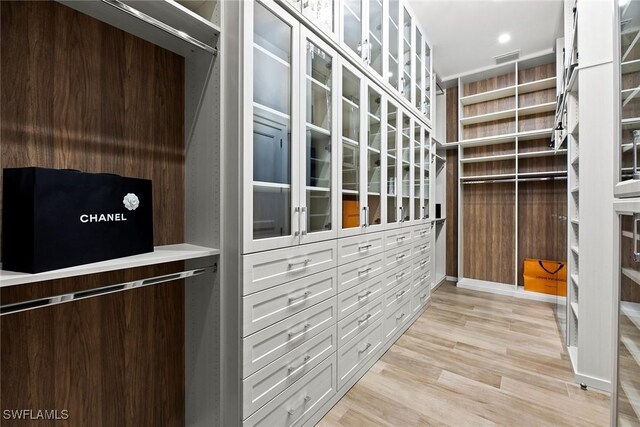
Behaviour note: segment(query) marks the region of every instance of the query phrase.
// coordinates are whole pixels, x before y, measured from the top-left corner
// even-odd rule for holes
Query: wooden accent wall
[[[465,185],[463,192],[464,248],[464,277],[474,279],[503,283],[513,283],[514,279],[515,255],[515,183],[483,184],[473,184]]]
[[[446,151],[446,276],[458,277],[458,149],[451,149]]]
[[[1,1],[0,5],[1,167],[35,166],[78,169],[89,172],[103,172],[152,179],[154,195],[154,240],[157,245],[184,242],[184,62],[183,58],[54,2]],[[0,317],[2,351],[1,372],[1,409],[66,409],[70,411],[67,425],[118,426],[164,425],[184,426],[184,290],[182,281],[164,284]],[[141,274],[145,277],[181,269],[181,265],[173,264],[29,285],[2,290],[2,297],[20,301],[55,291],[110,284]],[[1,420],[2,425],[13,425],[11,421]]]
[[[447,89],[446,90],[446,115],[445,119],[446,125],[446,133],[445,138],[447,143],[458,142],[458,87],[452,87]]]

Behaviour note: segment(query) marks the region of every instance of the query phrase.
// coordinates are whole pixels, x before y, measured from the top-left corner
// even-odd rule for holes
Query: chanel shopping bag
[[[108,174],[94,174],[75,171],[30,167],[26,168],[8,168],[3,170],[2,243],[2,270],[35,273],[149,252],[153,251],[152,186],[150,180],[124,177]]]

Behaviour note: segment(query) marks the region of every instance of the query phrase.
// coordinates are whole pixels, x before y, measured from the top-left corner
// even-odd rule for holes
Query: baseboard
[[[449,281],[456,282],[458,281],[458,277],[450,276],[445,276],[446,280]]]
[[[551,295],[533,292],[525,291],[512,284],[507,284],[467,278],[462,278],[457,282],[457,286],[463,289],[475,290],[485,292],[507,296],[544,302],[555,303],[557,299],[556,295]]]
[[[447,277],[445,276],[444,275],[441,279],[431,284],[431,292],[435,291],[436,290],[446,281],[447,281]]]
[[[589,387],[602,391],[606,392],[611,393],[611,382],[606,380],[586,375],[583,375],[577,372],[574,376],[576,383],[581,384],[585,384]]]

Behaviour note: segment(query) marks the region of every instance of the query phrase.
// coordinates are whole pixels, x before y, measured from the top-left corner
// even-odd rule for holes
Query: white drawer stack
[[[393,343],[424,309],[429,300],[432,280],[431,263],[433,254],[431,225],[421,225],[252,254],[243,256],[243,322],[242,345],[243,378],[242,385],[244,425],[273,427],[313,424],[340,398]]]

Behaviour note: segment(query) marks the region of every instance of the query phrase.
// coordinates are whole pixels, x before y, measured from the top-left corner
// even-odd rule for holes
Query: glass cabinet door
[[[387,169],[386,177],[387,217],[386,221],[388,229],[394,227],[400,224],[399,193],[398,189],[400,157],[400,149],[398,151],[400,131],[398,127],[399,123],[398,116],[399,112],[397,106],[388,100],[386,115],[386,171]]]
[[[342,0],[342,30],[342,42],[348,49],[352,53],[359,58],[362,58],[364,48],[363,44],[364,24],[363,26],[364,8],[365,5],[363,0]]]
[[[399,162],[401,181],[401,185],[399,189],[401,198],[400,207],[401,215],[400,220],[403,224],[411,219],[411,207],[412,173],[413,173],[411,164],[412,150],[411,140],[412,136],[411,119],[409,115],[404,112],[401,113],[402,119],[401,125],[402,127],[400,162]]]
[[[341,223],[340,236],[360,233],[364,222],[360,211],[367,201],[361,200],[361,136],[362,132],[361,127],[362,120],[361,113],[361,98],[363,81],[356,71],[343,62],[341,66],[341,106],[342,110],[341,123],[341,190],[340,201]]]
[[[430,181],[431,163],[432,165],[431,142],[430,134],[425,128],[424,132],[422,166],[422,187],[423,195],[422,199],[423,205],[422,220],[429,220],[430,216],[430,205],[431,185]]]
[[[403,20],[402,43],[402,68],[401,85],[400,89],[405,98],[411,103],[412,98],[411,96],[412,82],[412,21],[411,16],[406,8],[403,8]]]
[[[638,146],[640,142],[640,0],[619,1],[620,43],[620,69],[621,73],[620,84],[620,117],[621,121],[620,148],[620,167],[619,182],[616,191],[616,197],[640,196],[640,166],[638,162]]]
[[[423,44],[422,35],[419,29],[416,26],[415,33],[415,100],[414,104],[419,111],[424,112],[423,87],[424,89],[424,76],[423,71],[424,71],[422,54],[423,50]]]
[[[387,49],[388,53],[388,59],[387,82],[393,87],[400,90],[400,68],[399,64],[401,59],[399,54],[400,50],[400,5],[398,0],[390,0],[388,3],[388,45]]]
[[[302,65],[305,79],[305,92],[303,96],[303,128],[305,145],[301,150],[301,174],[303,181],[301,200],[303,204],[301,214],[303,221],[301,228],[301,242],[304,243],[337,237],[335,218],[337,214],[335,187],[335,173],[333,165],[337,163],[337,151],[332,149],[336,133],[334,124],[336,107],[334,92],[337,80],[335,73],[335,54],[330,48],[306,31],[303,49],[304,61]]]
[[[431,118],[431,90],[432,84],[431,61],[431,50],[428,44],[426,42],[424,45],[425,54],[424,57],[424,72],[423,76],[424,82],[424,88],[422,106],[422,110],[429,121]]]
[[[413,139],[412,137],[413,146],[412,167],[413,171],[411,178],[413,183],[412,204],[412,209],[413,209],[411,218],[412,222],[420,221],[423,216],[423,206],[422,201],[423,195],[422,182],[422,170],[424,150],[423,149],[423,142],[424,134],[422,126],[418,122],[414,121],[413,126]]]
[[[374,230],[382,225],[382,159],[381,154],[382,140],[381,136],[382,114],[382,103],[381,94],[370,86],[367,89],[367,113],[366,117],[367,135],[367,142],[365,159],[367,172],[366,176],[367,198],[365,210],[365,223],[368,232]]]
[[[310,19],[311,22],[327,33],[331,34],[335,32],[334,16],[335,0],[296,0],[301,3],[301,5],[303,14]]]
[[[368,3],[368,34],[367,41],[368,45],[367,62],[376,73],[381,76],[383,75],[383,18],[383,6],[381,0],[370,0]]]
[[[298,126],[292,118],[292,105],[297,93],[297,82],[293,68],[293,52],[297,52],[298,28],[292,18],[276,5],[272,11],[259,2],[253,2],[253,38],[248,40],[247,50],[252,53],[253,65],[251,72],[253,85],[248,105],[253,105],[252,169],[249,177],[251,193],[244,199],[251,217],[246,223],[252,226],[245,228],[245,252],[292,245],[298,242],[299,222],[294,210],[299,207],[296,182],[292,177],[297,175],[298,162],[291,159],[297,159],[297,149],[290,138]]]

